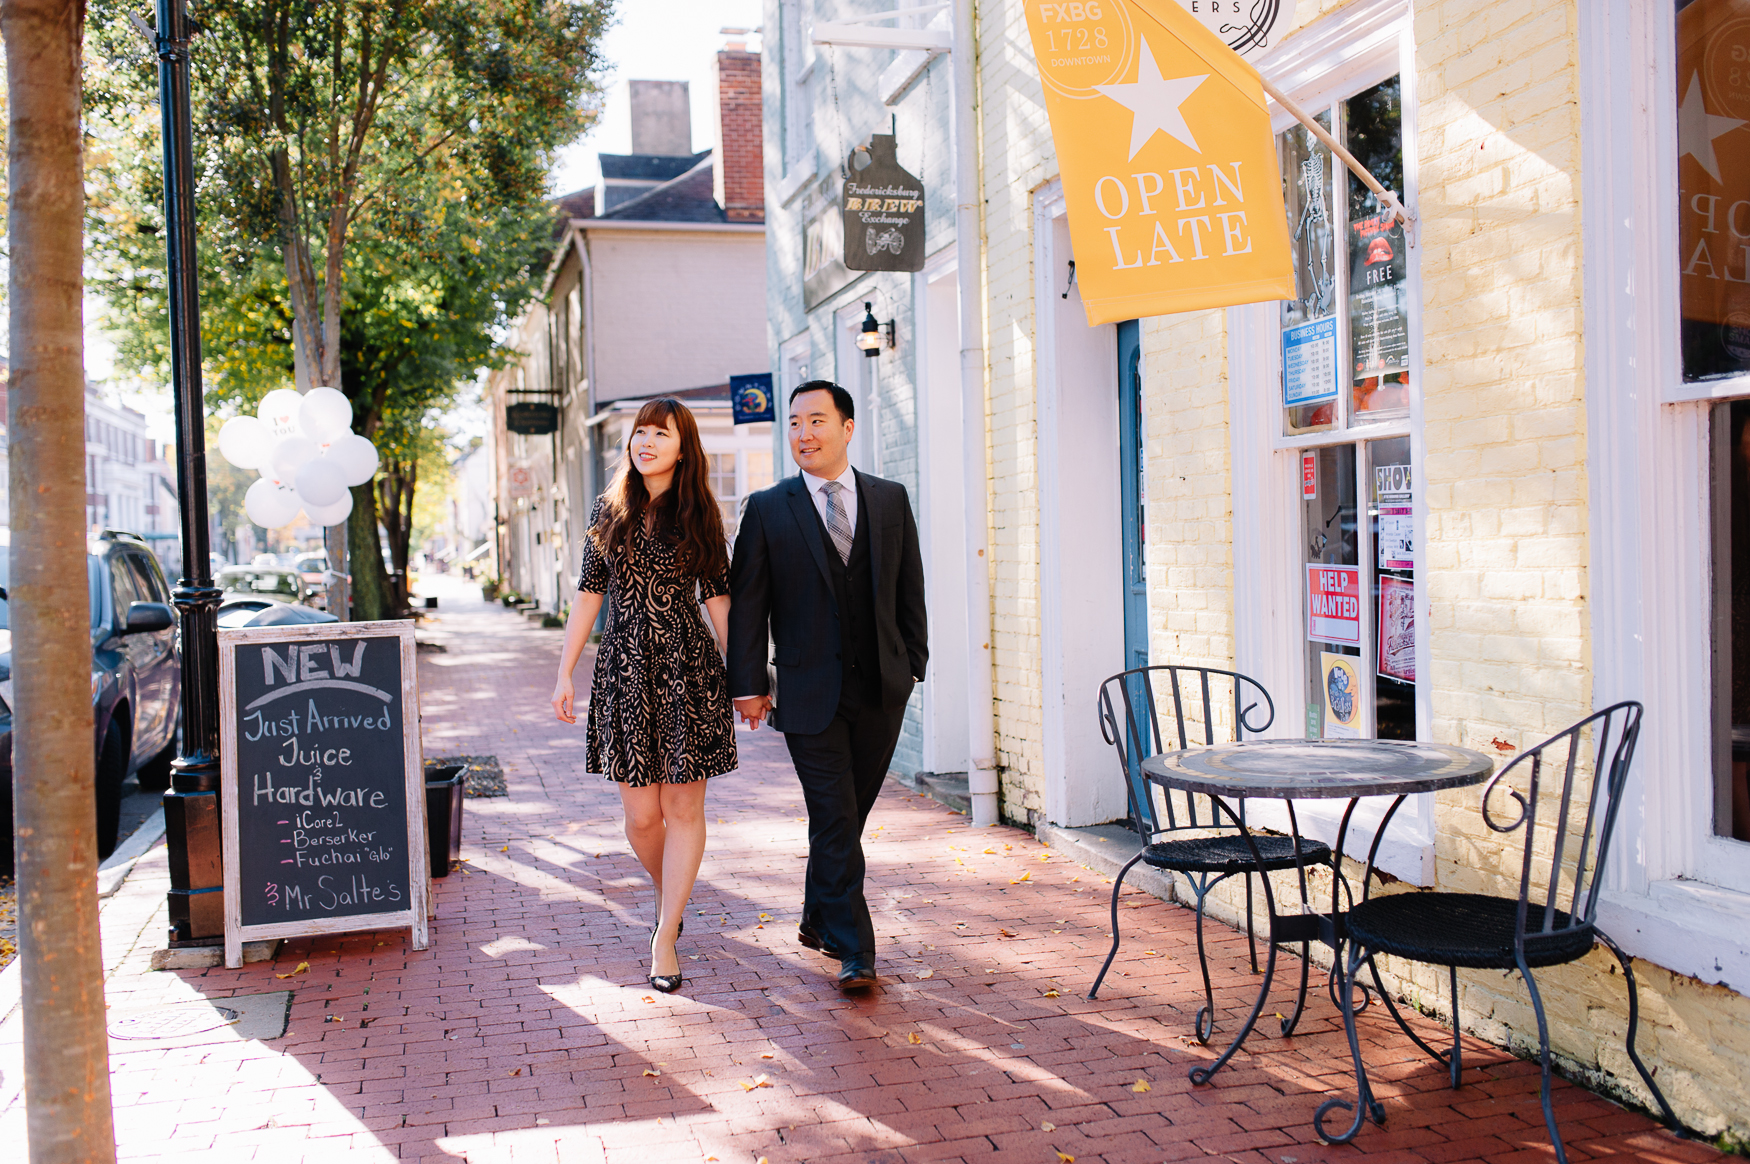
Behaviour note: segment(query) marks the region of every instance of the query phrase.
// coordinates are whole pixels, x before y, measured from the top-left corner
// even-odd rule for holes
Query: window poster
[[[1375,466],[1375,494],[1377,505],[1377,530],[1376,537],[1378,568],[1384,570],[1413,570],[1415,566],[1413,539],[1413,515],[1411,481],[1411,467],[1406,464]]]
[[[1306,635],[1310,641],[1357,646],[1361,643],[1361,588],[1360,567],[1356,565],[1333,565],[1313,563],[1307,565],[1308,592],[1307,597],[1308,626]]]
[[[1406,295],[1405,240],[1403,230],[1390,212],[1382,212],[1350,223],[1350,282],[1349,303],[1354,380],[1358,381],[1407,371],[1409,364],[1409,352]]]
[[[1284,406],[1289,407],[1335,399],[1339,393],[1336,352],[1337,338],[1336,317],[1328,317],[1284,329],[1282,333]]]
[[[1386,575],[1378,577],[1379,586],[1377,628],[1377,673],[1384,677],[1412,684],[1416,681],[1415,648],[1414,585],[1412,580]]]
[[[1321,651],[1320,656],[1325,700],[1322,739],[1360,739],[1361,688],[1358,667],[1359,657]]]

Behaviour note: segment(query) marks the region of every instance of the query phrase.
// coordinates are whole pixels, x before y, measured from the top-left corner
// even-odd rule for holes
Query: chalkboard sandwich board
[[[222,810],[226,965],[241,966],[243,941],[410,926],[413,949],[426,949],[429,939],[428,847],[413,625],[409,620],[219,630]]]

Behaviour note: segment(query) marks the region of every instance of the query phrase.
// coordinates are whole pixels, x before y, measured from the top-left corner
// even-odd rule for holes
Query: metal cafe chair
[[[1526,985],[1537,1021],[1541,1060],[1541,1104],[1559,1164],[1567,1161],[1550,1100],[1551,1057],[1548,1022],[1533,970],[1577,961],[1602,942],[1619,961],[1628,987],[1627,1053],[1671,1128],[1678,1127],[1674,1113],[1635,1049],[1639,997],[1630,959],[1595,923],[1602,872],[1642,721],[1642,704],[1627,700],[1593,714],[1515,757],[1485,785],[1481,806],[1484,821],[1494,833],[1520,833],[1523,847],[1517,897],[1439,891],[1409,892],[1368,899],[1367,894],[1345,914],[1346,964],[1342,981],[1351,985],[1364,961],[1393,1015],[1423,1051],[1449,1070],[1452,1088],[1460,1086],[1461,1048],[1457,1018],[1457,967],[1519,972]],[[1381,953],[1447,968],[1455,1021],[1450,1051],[1437,1052],[1406,1026],[1380,981],[1374,957]],[[1366,1115],[1383,1124],[1385,1111],[1372,1096],[1360,1050],[1350,992],[1338,989],[1357,1080],[1357,1102],[1329,1099],[1315,1113],[1314,1128],[1327,1142],[1347,1142],[1357,1134]],[[1323,1120],[1332,1108],[1356,1112],[1351,1126],[1342,1133],[1326,1133]],[[1589,779],[1581,762],[1589,752],[1593,761]],[[1528,791],[1521,793],[1508,778],[1521,777]]]
[[[1198,1042],[1207,1042],[1214,1030],[1214,1003],[1203,932],[1206,897],[1218,884],[1238,874],[1246,877],[1246,929],[1254,975],[1258,969],[1251,874],[1329,864],[1332,852],[1324,843],[1292,837],[1252,832],[1256,853],[1231,819],[1222,820],[1208,796],[1171,792],[1151,785],[1142,775],[1140,762],[1163,751],[1231,741],[1218,738],[1217,712],[1224,709],[1228,722],[1220,734],[1233,742],[1266,731],[1274,721],[1274,702],[1260,683],[1239,673],[1206,667],[1161,665],[1126,670],[1103,681],[1097,705],[1103,738],[1114,747],[1125,779],[1131,820],[1143,845],[1115,877],[1111,903],[1112,947],[1087,997],[1094,999],[1121,945],[1118,904],[1124,878],[1138,862],[1182,875],[1195,895],[1197,943],[1205,1000],[1194,1019]],[[1291,1033],[1304,1007],[1308,970],[1307,943],[1303,943],[1301,980],[1294,1012],[1282,1021],[1282,1034]],[[1163,704],[1172,721],[1169,735],[1161,731]],[[1245,825],[1244,800],[1237,806],[1238,825]]]

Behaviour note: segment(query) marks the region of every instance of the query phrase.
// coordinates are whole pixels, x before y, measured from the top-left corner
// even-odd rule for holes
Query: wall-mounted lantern
[[[883,346],[889,349],[896,347],[896,321],[890,320],[885,323],[878,322],[873,314],[871,302],[865,302],[865,316],[855,343],[866,357],[874,358],[879,355]]]

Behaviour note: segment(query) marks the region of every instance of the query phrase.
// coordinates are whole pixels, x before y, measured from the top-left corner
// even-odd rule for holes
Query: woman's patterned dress
[[[604,594],[605,618],[590,693],[586,732],[587,770],[636,787],[696,781],[735,770],[738,762],[725,665],[700,610],[701,601],[728,594],[727,568],[706,576],[681,573],[673,546],[664,538],[637,530],[631,559],[620,546],[605,555],[586,537],[579,591]],[[601,515],[599,499],[591,518],[592,529]]]

